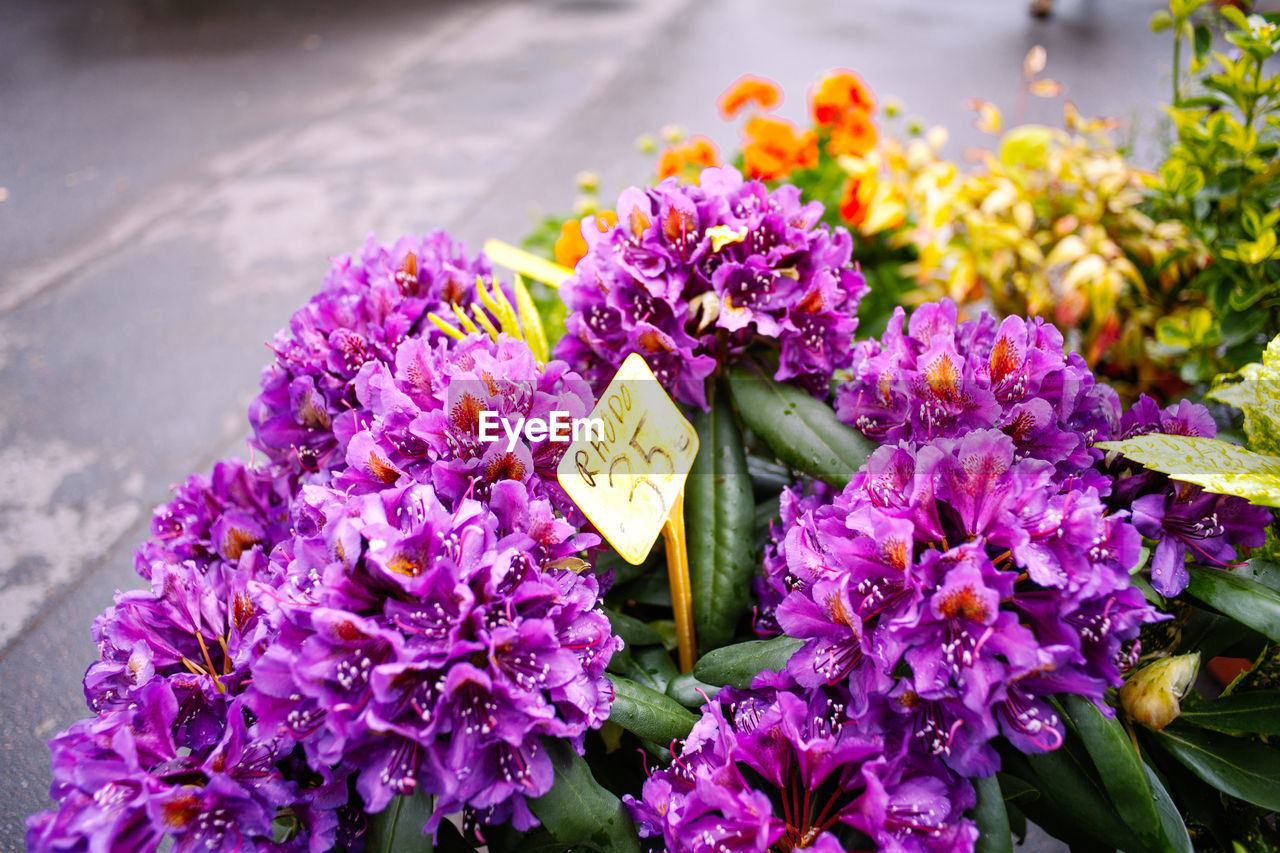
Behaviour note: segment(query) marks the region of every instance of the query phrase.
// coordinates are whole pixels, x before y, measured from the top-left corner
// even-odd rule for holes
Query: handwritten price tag
[[[626,359],[589,417],[603,423],[594,435],[582,436],[569,447],[558,466],[557,475],[562,487],[620,555],[634,565],[644,561],[668,517],[678,505],[698,447],[697,434],[656,379],[641,356],[633,354]]]

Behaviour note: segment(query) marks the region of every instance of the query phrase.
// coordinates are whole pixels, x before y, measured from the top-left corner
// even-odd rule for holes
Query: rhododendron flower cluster
[[[516,425],[526,418],[547,420],[553,411],[565,412],[569,418],[585,418],[595,405],[590,386],[560,360],[540,368],[525,343],[501,335],[496,343],[477,333],[458,342],[411,340],[401,346],[393,363],[368,362],[351,382],[356,404],[334,427],[345,447],[346,467],[332,478],[337,488],[364,492],[411,479],[432,484],[442,500],[455,501],[467,494],[487,500],[495,483],[513,481],[522,484],[532,498],[549,499],[564,515],[578,513],[556,479],[556,468],[568,444],[545,438],[531,443],[523,434],[513,445],[500,427],[495,438],[481,439],[480,413],[491,412],[490,420]]]
[[[580,749],[585,731],[604,723],[613,694],[602,674],[619,642],[596,603],[595,577],[539,565],[546,548],[576,547],[567,523],[545,545],[520,532],[499,536],[498,531],[527,528],[530,508],[522,485],[509,480],[495,486],[490,507],[467,498],[446,509],[430,486],[415,483],[351,497],[327,487],[305,486],[297,512],[300,534],[274,557],[285,565],[285,578],[275,596],[265,597],[275,631],[254,668],[249,702],[265,728],[275,728],[303,745],[314,769],[339,766],[359,773],[356,786],[369,811],[381,811],[393,796],[422,790],[439,797],[430,828],[465,805],[484,823],[512,820],[523,829],[536,823],[524,802],[549,790],[554,773],[539,738],[567,738]]]
[[[856,714],[846,685],[804,689],[784,673],[759,675],[751,690],[724,689],[703,709],[701,718],[678,749],[669,768],[654,772],[643,786],[643,799],[625,798],[643,836],[660,836],[667,851],[725,851],[812,850],[826,853],[871,848],[889,851],[943,851],[972,849],[978,830],[962,813],[975,802],[972,787],[937,759],[918,754],[889,726],[894,717],[883,704]]]
[[[491,267],[483,254],[473,260],[441,230],[420,238],[404,237],[392,244],[378,244],[371,235],[358,256],[344,255],[335,260],[320,292],[294,314],[286,328],[278,332],[272,345],[277,358],[262,371],[262,392],[248,409],[256,447],[264,452],[275,469],[316,480],[343,462],[334,455],[338,444],[333,434],[333,422],[356,404],[352,384],[361,367],[372,360],[392,364],[399,346],[408,339],[434,340],[444,336],[425,317],[433,311],[449,315],[448,304],[467,306],[476,301],[475,286],[478,275],[491,284]]]
[[[906,441],[917,447],[938,438],[958,438],[974,430],[998,428],[1012,439],[1018,458],[1031,457],[1055,464],[1055,481],[1070,489],[1072,479],[1094,488],[1112,511],[1133,511],[1132,524],[1144,535],[1158,542],[1151,570],[1153,587],[1164,595],[1176,595],[1185,587],[1188,576],[1183,564],[1188,553],[1201,562],[1225,566],[1234,560],[1236,546],[1262,546],[1270,513],[1237,497],[1211,494],[1120,459],[1104,461],[1096,442],[1158,432],[1213,437],[1217,426],[1203,406],[1184,401],[1163,411],[1145,395],[1124,414],[1114,389],[1097,382],[1079,353],[1063,354],[1063,338],[1056,328],[1039,318],[1008,317],[998,323],[986,313],[977,320],[958,323],[956,305],[948,300],[917,309],[902,332],[903,311],[899,308],[882,339],[862,342],[855,346],[849,380],[836,393],[836,415],[871,438],[887,443]]]
[[[93,623],[100,659],[88,668],[84,681],[86,699],[99,716],[78,722],[51,742],[54,771],[52,794],[61,808],[33,816],[27,843],[32,850],[154,850],[168,834],[178,850],[326,850],[354,826],[341,826],[337,810],[347,802],[346,784],[302,785],[303,774],[288,766],[292,746],[272,731],[247,723],[243,700],[252,662],[269,632],[252,587],[272,584],[277,576],[266,554],[288,536],[288,504],[270,477],[234,461],[217,463],[210,477],[195,475],[176,489],[175,498],[155,511],[151,538],[136,551],[136,567],[152,588],[117,593],[115,603]],[[289,843],[275,844],[271,821],[284,814],[292,826]]]
[[[940,757],[964,775],[989,775],[999,764],[987,742],[999,732],[1022,751],[1046,751],[1061,745],[1064,726],[1045,698],[1056,692],[1073,692],[1100,702],[1107,687],[1119,685],[1121,669],[1131,664],[1139,627],[1157,616],[1129,580],[1128,569],[1137,563],[1142,539],[1120,515],[1109,513],[1095,487],[1071,482],[1059,488],[1052,463],[1016,455],[1013,439],[997,430],[975,430],[961,438],[881,447],[842,493],[820,505],[794,504],[767,581],[781,598],[773,617],[783,632],[807,641],[787,666],[802,687],[848,683],[854,697],[889,695],[926,752]]]
[[[849,365],[857,306],[867,287],[861,274],[850,265],[852,242],[847,232],[820,225],[821,204],[801,204],[797,188],[786,186],[771,191],[758,181],[746,181],[731,166],[704,170],[697,186],[668,180],[648,189],[631,188],[623,192],[617,204],[618,225],[602,233],[594,225],[581,229],[590,249],[560,291],[569,311],[566,335],[555,351],[598,387],[630,353],[641,353],[659,380],[683,402],[705,407],[705,382],[719,366],[738,358],[754,343],[776,346],[779,362],[775,375],[824,396],[834,370]]]
[[[367,819],[397,795],[423,790],[437,797],[432,827],[463,807],[478,822],[536,823],[525,802],[548,791],[554,778],[543,739],[564,738],[581,752],[585,732],[604,723],[613,694],[603,670],[620,643],[599,607],[595,575],[560,568],[566,558],[600,541],[563,514],[574,510],[554,478],[563,444],[480,439],[479,413],[516,420],[562,410],[583,418],[595,405],[589,386],[562,362],[539,365],[523,341],[474,335],[454,343],[423,318],[444,303],[466,303],[487,261],[468,262],[443,233],[421,240],[366,246],[359,261],[341,257],[322,292],[276,338],[277,360],[266,371],[250,416],[268,468],[220,462],[209,477],[194,476],[154,515],[151,538],[136,551],[135,568],[152,588],[121,593],[93,627],[101,655],[85,676],[85,694],[97,717],[76,724],[53,740],[55,809],[30,819],[28,841],[32,850],[155,850],[169,838],[175,850],[322,851],[360,847]]]

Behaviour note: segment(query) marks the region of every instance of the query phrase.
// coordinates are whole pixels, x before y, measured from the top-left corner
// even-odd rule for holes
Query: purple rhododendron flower
[[[247,665],[265,634],[249,590],[250,581],[266,581],[272,570],[266,555],[288,532],[288,505],[271,477],[236,460],[217,462],[210,476],[194,475],[175,489],[174,499],[156,509],[152,522],[153,536],[135,552],[135,569],[150,582],[151,589],[116,592],[115,604],[94,621],[93,634],[100,659],[90,666],[83,680],[89,707],[98,712],[135,703],[135,692],[154,677],[196,673],[216,680],[222,689],[239,685],[248,675]]]
[[[78,722],[49,742],[53,757],[53,794],[61,808],[31,817],[26,841],[31,851],[156,851],[167,837],[173,840],[173,851],[242,851],[318,852],[331,849],[338,823],[333,810],[346,801],[346,782],[305,788],[284,778],[276,766],[279,744],[246,726],[241,703],[215,694],[205,679],[153,679],[135,693],[136,703]],[[291,839],[276,841],[272,822],[283,810],[295,821]],[[216,705],[216,728],[192,724],[192,709]]]
[[[1112,511],[1132,511],[1131,525],[1157,543],[1150,568],[1153,587],[1166,596],[1178,595],[1187,584],[1186,556],[1215,566],[1231,564],[1238,546],[1262,546],[1271,513],[1234,496],[1213,495],[1121,459],[1104,459],[1095,442],[1155,433],[1213,437],[1217,428],[1206,407],[1183,400],[1163,410],[1145,394],[1123,414],[1115,391],[1097,381],[1077,353],[1064,353],[1061,333],[1040,318],[1007,317],[999,322],[985,313],[975,321],[958,322],[956,305],[948,300],[917,308],[903,328],[904,312],[898,308],[883,338],[856,345],[849,380],[836,390],[837,417],[877,441],[921,445],[938,438],[955,439],[977,429],[999,429],[1013,440],[1018,456],[1044,460],[1055,465],[1054,479],[1065,489],[1092,486]]]
[[[1060,483],[1053,463],[1020,455],[1014,439],[999,430],[974,430],[959,438],[879,448],[841,494],[828,502],[792,499],[791,518],[765,579],[781,602],[773,615],[781,631],[806,641],[787,666],[799,685],[813,689],[847,684],[858,714],[878,695],[886,695],[922,754],[938,757],[964,775],[990,775],[999,761],[987,742],[999,732],[1025,751],[1045,751],[1061,745],[1064,728],[1045,698],[1056,692],[1078,693],[1101,705],[1105,689],[1119,684],[1141,625],[1159,617],[1129,581],[1128,568],[1137,562],[1141,540],[1124,514],[1109,512],[1096,488],[1071,479]]]
[[[565,738],[581,751],[584,733],[604,723],[613,694],[603,670],[620,643],[597,604],[596,578],[550,567],[543,562],[577,531],[568,525],[542,543],[504,523],[490,507],[468,497],[445,506],[430,485],[415,483],[354,495],[319,486],[305,486],[300,501],[298,538],[275,553],[288,575],[278,589],[261,590],[276,634],[254,666],[249,701],[261,724],[302,744],[313,769],[323,774],[336,765],[359,771],[356,786],[368,811],[381,811],[393,796],[423,790],[439,798],[430,829],[445,815],[464,807],[482,824],[510,820],[523,829],[535,823],[526,801],[549,790],[554,777],[541,738]],[[491,501],[511,512],[546,517],[547,509],[521,505],[529,496],[518,482],[497,483]]]
[[[921,443],[937,438],[955,438],[975,429],[999,429],[1013,438],[1020,456],[1028,455],[1054,463],[1065,473],[1090,466],[1096,457],[1089,449],[1094,441],[1110,437],[1121,413],[1118,397],[1110,387],[1097,384],[1082,357],[1075,353],[1064,353],[1061,333],[1040,318],[1007,317],[999,323],[985,312],[979,320],[958,323],[955,303],[947,300],[922,306],[913,312],[903,334],[904,310],[897,308],[882,339],[860,342],[855,346],[849,380],[836,390],[837,417],[875,440],[892,444],[904,439]]]
[[[874,847],[886,851],[972,851],[978,830],[962,813],[975,802],[971,786],[936,759],[908,753],[905,743],[884,725],[893,721],[882,703],[861,714],[851,712],[850,696],[844,686],[803,689],[784,673],[759,675],[751,690],[724,689],[703,710],[690,735],[677,747],[670,767],[654,772],[644,784],[641,800],[623,798],[643,836],[660,836],[667,851],[746,851],[791,850],[836,851]]]
[[[596,404],[588,384],[559,360],[539,367],[526,343],[501,335],[496,343],[477,333],[459,342],[413,340],[403,343],[393,364],[368,362],[352,381],[359,407],[340,417],[335,429],[346,449],[346,467],[334,472],[335,487],[350,491],[370,491],[398,482],[431,482],[441,500],[456,501],[467,495],[488,501],[495,483],[513,481],[522,484],[532,498],[549,500],[559,511],[581,523],[585,520],[557,482],[556,469],[569,442],[547,436],[532,442],[522,433],[512,442],[507,432],[534,418],[549,422],[556,411],[561,419],[586,418]],[[488,420],[488,438],[482,437],[482,418]],[[575,551],[595,542],[578,544]]]
[[[602,234],[594,225],[581,229],[590,248],[560,292],[569,310],[566,334],[555,351],[601,390],[628,354],[641,353],[657,377],[680,401],[705,408],[705,381],[719,366],[739,357],[754,341],[774,341],[780,361],[774,378],[794,382],[818,396],[826,396],[833,371],[848,366],[858,304],[868,288],[861,274],[851,266],[852,240],[847,231],[820,226],[821,204],[801,204],[799,189],[787,185],[771,191],[760,181],[745,181],[732,166],[704,170],[698,184],[680,184],[671,178],[647,189],[631,188],[622,193],[617,204],[618,225]]]
[[[482,254],[473,260],[444,231],[437,231],[421,238],[403,237],[390,245],[378,244],[371,235],[358,256],[346,255],[336,258],[320,292],[294,314],[286,328],[278,332],[272,345],[277,358],[262,371],[262,392],[248,409],[256,447],[265,453],[275,472],[322,482],[327,471],[343,463],[333,431],[335,418],[357,405],[352,383],[362,366],[371,361],[393,364],[400,344],[411,339],[435,340],[444,337],[426,317],[429,312],[444,312],[448,317],[451,302],[467,307],[474,301],[477,276],[491,284],[491,268]]]

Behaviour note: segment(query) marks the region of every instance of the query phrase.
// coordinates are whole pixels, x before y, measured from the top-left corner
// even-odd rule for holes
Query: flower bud
[[[1130,718],[1157,731],[1162,730],[1180,714],[1180,701],[1194,682],[1200,664],[1200,653],[1196,653],[1163,658],[1148,665],[1129,678],[1120,691],[1121,705]]]

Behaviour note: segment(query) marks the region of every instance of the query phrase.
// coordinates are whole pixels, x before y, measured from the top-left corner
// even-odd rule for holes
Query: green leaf
[[[1164,834],[1176,853],[1194,853],[1194,847],[1184,820],[1172,798],[1153,769],[1144,762],[1142,767],[1153,796],[1155,807],[1160,817]]]
[[[650,646],[634,650],[632,654],[633,672],[624,671],[622,674],[658,692],[664,692],[669,682],[679,674],[676,665],[667,649],[659,646]]]
[[[613,633],[622,638],[628,649],[652,645],[660,645],[664,642],[662,635],[650,625],[633,617],[604,606],[603,610],[610,622]]]
[[[727,685],[743,689],[750,687],[752,679],[763,670],[780,671],[802,644],[802,640],[782,636],[768,640],[749,641],[717,649],[699,660],[693,670],[694,676],[705,683],[721,686]]]
[[[979,837],[975,846],[976,853],[1012,853],[1013,849],[1009,820],[1000,786],[996,776],[992,776],[973,780],[978,800],[969,813],[975,822],[979,831]]]
[[[1150,732],[1159,744],[1191,771],[1214,787],[1232,796],[1269,810],[1280,810],[1280,750],[1260,743],[1203,730],[1176,721],[1160,732]]]
[[[1195,25],[1193,30],[1194,36],[1193,40],[1195,61],[1202,66],[1206,62],[1212,46],[1212,35],[1211,31],[1207,25],[1201,23]]]
[[[1255,581],[1275,591],[1280,594],[1280,565],[1267,557],[1253,556],[1246,564],[1233,568],[1233,574]],[[1259,553],[1255,549],[1254,554]]]
[[[608,719],[640,737],[662,745],[686,737],[698,718],[673,698],[625,678],[609,675],[609,679],[614,686],[615,698]]]
[[[876,446],[855,430],[839,422],[831,408],[799,388],[763,377],[746,368],[737,367],[730,372],[729,383],[736,407],[745,424],[765,441],[782,462],[838,488],[844,488]]]
[[[686,484],[684,505],[694,620],[698,647],[702,654],[731,642],[738,622],[750,599],[750,581],[757,568],[751,536],[755,509],[752,486],[739,431],[727,398],[714,399],[709,411],[696,414],[693,423],[700,444]]]
[[[1020,801],[1019,806],[1029,818],[1056,836],[1082,849],[1141,849],[1141,845],[1111,805],[1107,791],[1099,779],[1087,754],[1077,740],[1069,738],[1062,747],[1047,753],[1027,755],[1025,759],[1035,778],[1030,780],[1036,784],[1041,794],[1038,799]],[[1003,758],[1009,750],[1002,750]]]
[[[550,791],[529,803],[531,810],[558,841],[573,845],[586,844],[600,850],[624,853],[640,853],[641,848],[633,825],[619,798],[598,784],[585,760],[576,754],[566,741],[547,737],[542,742],[552,762],[556,779]]]
[[[1187,588],[1188,593],[1224,614],[1256,630],[1272,640],[1280,642],[1280,594],[1260,583],[1230,572],[1197,565],[1188,565],[1190,578]]]
[[[1117,441],[1098,442],[1096,446],[1107,451],[1116,451],[1149,469],[1160,471],[1178,480],[1196,484],[1214,493],[1240,496],[1255,504],[1280,507],[1280,457],[1255,453],[1236,445],[1212,438],[1153,434]]]
[[[419,790],[410,796],[397,796],[380,812],[369,816],[369,824],[365,850],[369,853],[430,853],[432,846],[431,838],[423,835],[423,829],[433,812],[433,802],[431,796]]]
[[[1276,336],[1267,346],[1260,363],[1247,364],[1234,374],[1216,377],[1212,390],[1206,394],[1206,399],[1228,404],[1241,409],[1244,415],[1244,425],[1249,447],[1258,452],[1280,456],[1280,336]],[[1253,312],[1255,316],[1261,314],[1265,312]]]
[[[1165,836],[1160,816],[1155,806],[1142,762],[1133,744],[1118,720],[1105,717],[1092,702],[1075,695],[1064,695],[1062,699],[1063,706],[1081,738],[1113,805],[1138,838],[1150,849],[1163,851],[1172,849]]]
[[[667,685],[666,695],[688,708],[699,708],[716,695],[721,688],[717,686],[700,681],[690,672],[678,676]]]
[[[1229,695],[1184,709],[1180,717],[1183,721],[1203,728],[1226,733],[1249,733],[1265,735],[1280,736],[1280,692],[1264,691]]]

